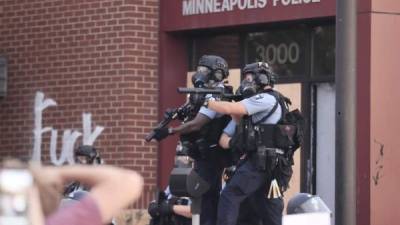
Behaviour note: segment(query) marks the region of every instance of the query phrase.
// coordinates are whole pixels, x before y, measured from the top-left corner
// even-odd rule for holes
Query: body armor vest
[[[289,112],[287,104],[290,101],[279,93],[274,91],[267,92],[274,96],[277,100],[276,104],[269,114],[254,124],[251,116],[244,116],[236,128],[235,133],[230,142],[230,145],[236,158],[246,153],[259,169],[264,171],[272,178],[276,178],[282,193],[288,188],[290,179],[292,175],[293,155],[294,151],[301,145],[302,131],[304,119],[298,110]],[[282,117],[277,124],[262,124],[276,109],[277,104],[280,104],[282,111]]]
[[[232,165],[231,151],[223,149],[219,146],[219,139],[224,129],[230,121],[231,117],[227,115],[223,115],[223,116],[213,119],[203,126],[199,131],[186,134],[180,136],[180,139],[185,152],[192,158],[196,160],[203,159],[212,160],[216,160],[224,166],[228,166]],[[232,86],[224,85],[224,94],[233,94],[233,90]],[[230,101],[230,99],[224,97],[220,99],[223,101]]]
[[[230,159],[230,151],[221,148],[218,143],[223,130],[230,121],[230,116],[225,115],[223,116],[212,120],[202,127],[199,131],[190,133],[189,134],[181,135],[180,139],[184,149],[190,157],[196,160],[202,159],[217,160],[223,162],[224,164],[229,163]]]
[[[296,124],[291,124],[286,118],[288,114],[292,115],[288,112],[288,108],[284,101],[284,97],[280,93],[273,91],[268,91],[267,93],[272,95],[276,98],[277,102],[268,114],[258,122],[254,123],[251,116],[244,116],[240,122],[236,129],[235,134],[232,138],[231,146],[240,153],[252,153],[262,146],[268,148],[275,148],[285,150],[293,150],[298,147],[296,141],[295,137],[297,129]],[[277,124],[261,124],[265,121],[276,111],[278,104],[281,106],[282,112],[282,116]]]

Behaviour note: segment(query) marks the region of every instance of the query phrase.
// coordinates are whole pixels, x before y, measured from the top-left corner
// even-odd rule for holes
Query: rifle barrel
[[[180,87],[177,89],[178,93],[182,93],[197,94],[223,94],[223,90],[219,89],[214,89],[196,88],[188,88]]]

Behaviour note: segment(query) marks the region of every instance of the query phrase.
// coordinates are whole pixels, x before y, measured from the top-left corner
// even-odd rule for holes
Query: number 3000
[[[300,48],[299,44],[295,42],[291,42],[290,44],[282,43],[278,45],[272,44],[266,45],[268,46],[258,45],[256,46],[256,50],[257,56],[260,57],[255,60],[259,61],[263,61],[267,62],[271,64],[277,64],[275,63],[282,64],[290,63],[294,64],[298,62],[300,53]]]

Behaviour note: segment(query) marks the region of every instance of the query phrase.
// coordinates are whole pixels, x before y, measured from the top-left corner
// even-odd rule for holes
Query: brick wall
[[[43,114],[43,126],[51,126],[58,130],[58,140],[60,144],[63,129],[77,129],[82,131],[82,113],[91,112],[93,125],[105,126],[104,130],[95,143],[107,164],[113,164],[140,171],[145,178],[146,186],[145,195],[135,207],[145,207],[156,184],[156,169],[157,165],[156,144],[146,144],[143,138],[157,120],[158,79],[157,75],[158,29],[158,0],[29,0],[0,0],[0,56],[5,56],[8,61],[8,92],[5,98],[0,99],[0,159],[9,156],[28,157],[33,147],[33,111],[35,91],[43,91],[47,97],[55,100],[59,106],[46,109]],[[44,133],[43,138],[42,152],[44,161],[48,161],[50,133]],[[76,143],[83,142],[81,137]]]

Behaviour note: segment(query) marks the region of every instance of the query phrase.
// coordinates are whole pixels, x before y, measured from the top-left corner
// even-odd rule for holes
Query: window
[[[318,26],[313,29],[313,74],[312,72],[313,77],[334,77],[335,71],[335,25],[329,26]]]
[[[278,76],[277,82],[282,83],[305,82],[330,82],[334,81],[335,69],[335,26],[332,24],[322,25],[303,24],[283,27],[277,25],[272,28],[266,27],[259,29],[255,32],[236,33],[226,34],[214,34],[210,35],[205,32],[201,35],[191,37],[189,65],[189,70],[193,71],[200,57],[205,54],[211,54],[218,55],[226,59],[231,69],[236,68],[242,68],[245,64],[260,61],[264,61],[269,63],[273,70]]]
[[[309,47],[307,40],[308,39],[307,30],[302,28],[298,29],[287,29],[273,30],[264,32],[250,33],[246,36],[245,43],[245,62],[248,63],[260,61],[268,62],[273,69],[273,71],[281,77],[299,77],[306,76],[307,72],[307,58]]]

